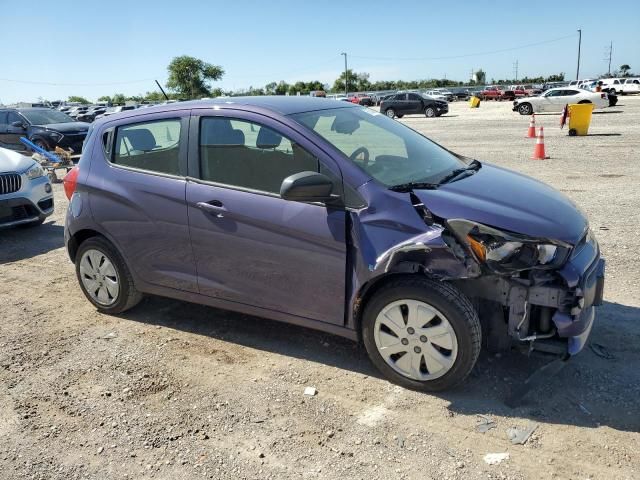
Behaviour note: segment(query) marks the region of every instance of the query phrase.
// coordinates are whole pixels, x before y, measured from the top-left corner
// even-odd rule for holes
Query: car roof
[[[261,96],[229,97],[207,100],[196,100],[158,105],[146,108],[144,113],[151,113],[154,111],[167,111],[182,110],[192,108],[196,109],[220,106],[231,106],[236,105],[246,107],[267,110],[284,115],[288,115],[305,112],[338,108],[358,108],[358,106],[323,98],[303,96]],[[122,117],[135,116],[139,114],[136,110],[132,110],[128,115]]]

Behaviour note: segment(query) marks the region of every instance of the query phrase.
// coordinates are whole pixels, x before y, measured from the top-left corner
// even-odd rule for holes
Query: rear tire
[[[481,346],[481,329],[478,315],[468,298],[452,285],[420,276],[403,276],[380,288],[365,306],[362,319],[362,335],[365,346],[371,360],[387,379],[406,388],[422,391],[438,391],[448,389],[462,382],[472,370],[478,358]],[[407,370],[409,361],[412,366]]]
[[[108,314],[118,314],[130,309],[140,302],[142,298],[142,294],[136,290],[132,276],[123,258],[114,246],[103,237],[91,237],[79,245],[75,258],[76,274],[81,288],[86,297],[100,312]],[[111,272],[106,272],[100,268],[108,263],[114,268]],[[113,295],[113,290],[106,287],[107,281],[117,289],[117,293]],[[106,301],[100,301],[100,290],[105,295]],[[98,262],[92,262],[91,257],[98,258]]]

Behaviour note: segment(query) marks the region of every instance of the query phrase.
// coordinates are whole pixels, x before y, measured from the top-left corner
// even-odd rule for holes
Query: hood
[[[506,169],[483,163],[483,167],[473,175],[432,190],[414,190],[415,194],[434,215],[446,219],[466,219],[497,228],[538,238],[545,238],[575,244],[582,238],[589,222],[575,204],[565,196],[551,187],[534,179]]]
[[[64,123],[58,123],[42,125],[32,125],[31,129],[38,130],[50,130],[62,133],[86,133],[88,130],[90,124],[85,122],[68,122]]]
[[[0,173],[13,172],[21,173],[31,167],[35,162],[32,158],[15,151],[3,148],[0,148]]]

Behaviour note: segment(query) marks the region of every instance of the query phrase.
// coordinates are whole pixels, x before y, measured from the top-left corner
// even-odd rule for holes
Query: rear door
[[[187,147],[189,110],[151,114],[109,122],[100,133],[102,142],[95,142],[90,174],[87,180],[91,209],[94,219],[115,243],[137,276],[149,284],[179,290],[197,292],[197,279],[189,235],[186,202]]]
[[[271,119],[260,115],[237,111],[231,116],[213,110],[204,114],[195,114],[191,121],[189,168],[193,178],[187,185],[187,198],[192,244],[197,266],[199,290],[201,294],[233,302],[335,324],[344,324],[346,255],[346,213],[343,208],[329,207],[323,204],[284,201],[279,194],[281,182],[288,176],[304,171],[320,171],[340,182],[340,171],[333,161],[324,157],[322,152],[298,133]]]
[[[421,97],[414,93],[408,93],[408,100],[407,105],[408,113],[421,113],[422,109],[422,104]]]
[[[408,98],[406,93],[400,93],[402,94],[397,94],[394,98],[393,104],[396,111],[396,113],[403,115],[408,113]]]

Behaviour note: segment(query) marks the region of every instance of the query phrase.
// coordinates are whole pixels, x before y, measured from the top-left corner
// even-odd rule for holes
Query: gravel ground
[[[538,124],[545,126],[548,161],[529,161],[534,141],[524,138],[529,120],[510,111],[508,102],[483,102],[480,109],[470,110],[466,103],[452,103],[450,114],[442,118],[406,117],[401,120],[457,152],[531,175],[565,192],[588,214],[608,262],[605,301],[591,340],[604,346],[613,358],[603,358],[587,348],[544,388],[531,394],[521,408],[509,409],[502,402],[511,387],[523,381],[541,362],[515,353],[501,356],[483,355],[468,381],[458,390],[433,396],[407,391],[381,379],[366,357],[363,348],[340,338],[266,320],[160,298],[146,298],[137,308],[119,317],[100,315],[82,296],[62,243],[63,218],[67,203],[60,185],[55,185],[56,212],[41,228],[0,231],[0,470],[2,479],[121,479],[125,478],[324,479],[640,479],[640,313],[638,211],[640,204],[639,146],[640,98],[621,97],[619,106],[594,114],[589,137],[570,137],[558,128],[559,115],[537,115]],[[538,427],[525,445],[512,445],[505,431],[512,427],[525,427],[534,422]],[[482,461],[487,453],[505,453],[511,456],[496,466]],[[477,430],[483,414],[496,425],[484,434]],[[316,396],[302,395],[308,385],[317,388]]]

